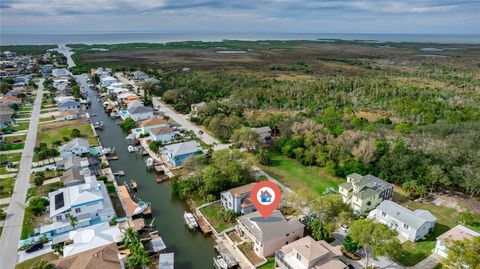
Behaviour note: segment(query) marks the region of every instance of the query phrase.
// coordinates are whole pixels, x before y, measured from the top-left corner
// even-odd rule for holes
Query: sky
[[[0,0],[0,30],[4,33],[96,33],[119,32],[147,32],[170,33],[180,32],[191,33],[195,32],[218,33],[411,33],[438,34],[480,34],[480,0],[318,0]]]

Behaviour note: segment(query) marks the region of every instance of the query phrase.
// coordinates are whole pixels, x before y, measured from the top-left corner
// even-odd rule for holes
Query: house
[[[368,218],[373,219],[388,226],[389,228],[397,231],[400,236],[412,242],[414,242],[425,237],[429,233],[433,232],[436,221],[436,219],[428,210],[418,210],[412,211],[392,201],[385,200],[375,209],[369,213]]]
[[[107,87],[111,85],[112,84],[117,82],[117,79],[111,76],[105,76],[100,79],[100,85],[103,87]]]
[[[107,76],[111,75],[112,71],[110,68],[106,68],[98,67],[100,68],[92,69],[91,68],[91,73],[92,77],[94,75],[103,76]]]
[[[80,156],[84,154],[89,152],[90,146],[89,142],[86,139],[82,138],[76,138],[61,146],[59,151],[62,158],[65,159],[71,156],[72,155]]]
[[[136,101],[138,102],[140,100],[138,96],[136,95],[131,95],[127,96],[126,98],[124,98],[120,100],[126,104],[131,103]]]
[[[57,106],[60,112],[70,111],[72,112],[79,113],[81,107],[79,102],[74,100],[67,100],[60,102]]]
[[[60,176],[60,180],[66,188],[67,187],[77,185],[85,183],[85,176],[90,176],[91,174],[90,170],[87,168],[83,168],[83,169],[76,167],[72,167],[64,172],[62,176]]]
[[[72,155],[62,160],[56,162],[57,169],[68,170],[75,167],[80,169],[89,168],[89,162],[87,158],[86,157],[82,158],[75,155]]]
[[[119,253],[117,243],[111,243],[106,245],[105,245],[68,256],[51,262],[55,267],[53,268],[60,269],[95,269],[99,268],[106,269],[121,269],[126,267],[119,258],[120,253]]]
[[[60,121],[71,120],[79,118],[79,113],[72,111],[64,111],[66,112],[62,112],[55,117],[56,122],[57,121]]]
[[[139,122],[138,125],[139,128],[134,129],[135,134],[141,134],[145,135],[149,134],[151,129],[160,128],[169,126],[169,121],[157,116],[150,119],[144,120]]]
[[[192,117],[196,117],[202,111],[206,109],[207,105],[205,102],[200,102],[202,103],[192,104],[191,105],[191,113],[190,113]]]
[[[461,241],[465,239],[471,239],[474,237],[479,237],[480,233],[472,230],[462,225],[458,225],[453,228],[437,237],[436,247],[433,252],[443,258],[448,258],[448,249],[450,244],[454,241]]]
[[[53,87],[57,90],[62,90],[66,88],[69,84],[69,82],[68,78],[54,78],[52,84]]]
[[[260,213],[256,211],[250,213],[242,216],[237,219],[238,224],[235,228],[237,232],[241,237],[245,237],[252,242],[254,252],[261,257],[265,257],[273,255],[278,250],[284,246],[303,237],[304,231],[304,225],[298,220],[294,218],[287,220],[280,211],[276,210],[271,215],[269,218],[275,219],[277,221],[255,221],[256,218],[263,219]]]
[[[57,77],[66,77],[70,75],[70,73],[67,69],[63,68],[64,69],[54,69],[50,72],[52,72],[52,76]]]
[[[159,269],[174,269],[174,253],[163,253],[159,255],[158,268]]]
[[[354,211],[360,214],[362,214],[375,208],[384,200],[391,200],[393,196],[393,191],[394,185],[387,182],[372,175],[362,176],[356,173],[354,173],[347,176],[347,182],[340,185],[339,188],[339,193],[341,194],[343,202],[351,205]]]
[[[270,145],[272,140],[272,131],[270,127],[268,126],[264,126],[266,127],[252,128],[252,130],[253,132],[257,134],[258,134],[260,141],[263,145]]]
[[[161,149],[161,153],[165,156],[172,165],[177,166],[181,166],[185,160],[191,157],[200,153],[202,149],[200,144],[197,142],[192,140],[192,141],[177,143],[168,145]]]
[[[174,139],[175,133],[172,128],[164,126],[165,127],[161,127],[150,129],[150,135],[152,139],[152,140],[163,143],[171,141]]]
[[[134,75],[134,79],[137,80],[147,80],[151,78],[148,75],[141,71],[137,71],[132,75]]]
[[[105,222],[72,231],[62,236],[51,239],[55,243],[59,243],[64,242],[65,244],[63,250],[63,258],[68,257],[89,251],[103,246],[107,246],[112,244],[116,245],[122,241],[124,237],[122,231],[116,226],[110,226],[108,222]],[[96,268],[102,268],[101,266]]]
[[[47,64],[49,65],[42,65],[40,68],[41,73],[44,75],[52,73],[53,65]]]
[[[0,104],[2,104],[10,106],[15,104],[18,105],[22,103],[22,100],[23,99],[12,96],[5,96],[0,98]]]
[[[221,193],[221,203],[224,208],[232,210],[238,214],[247,214],[251,212],[255,211],[255,207],[251,199],[251,191],[253,187],[257,183],[251,183],[245,185],[228,190]]]
[[[10,106],[4,104],[0,104],[0,129],[6,128],[8,126],[12,124],[13,124],[13,116],[15,112]]]
[[[124,93],[117,94],[116,99],[117,97],[117,101],[122,101],[130,96],[136,96],[136,95],[130,92],[122,92]]]
[[[149,107],[146,107],[142,105],[143,106],[139,106],[128,108],[128,112],[130,115],[130,116],[135,122],[152,118],[153,116],[153,109]]]
[[[94,225],[101,222],[108,222],[116,215],[106,187],[102,181],[98,181],[95,176],[85,176],[85,183],[61,188],[48,194],[50,203],[49,214],[52,223],[40,226],[37,230],[38,233],[43,235],[48,234],[52,236],[64,233],[72,230],[78,228]],[[70,223],[70,216],[76,216],[78,222],[73,228]]]
[[[326,242],[322,240],[320,241],[316,241],[309,236],[305,237],[284,246],[275,253],[275,260],[276,268],[285,269],[344,269],[348,267],[338,259],[342,255],[339,250],[331,246]]]

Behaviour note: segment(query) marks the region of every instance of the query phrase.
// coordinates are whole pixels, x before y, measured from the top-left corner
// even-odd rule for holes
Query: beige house
[[[255,207],[251,200],[250,194],[253,187],[257,183],[252,183],[230,189],[221,193],[221,203],[224,208],[232,210],[238,214],[246,214],[255,211]]]
[[[262,217],[260,213],[256,211],[242,216],[237,219],[238,224],[236,227],[237,232],[241,237],[245,237],[252,242],[254,251],[259,257],[266,257],[274,255],[277,250],[290,243],[303,237],[304,231],[304,226],[298,219],[293,219],[287,220],[280,211],[275,210],[267,220]]]
[[[362,176],[356,173],[354,173],[347,176],[347,182],[340,185],[339,188],[339,193],[341,194],[343,202],[351,205],[354,211],[354,212],[362,214],[375,208],[384,200],[391,200],[393,196],[393,191],[394,185],[372,175]]]
[[[328,244],[326,241],[316,241],[309,236],[303,238],[286,245],[276,252],[275,259],[276,268],[287,269],[295,268],[296,269],[343,269],[348,267],[337,258],[341,256],[341,252]]]
[[[439,236],[437,238],[436,246],[434,252],[443,258],[448,258],[448,248],[452,241],[461,241],[465,239],[470,239],[480,236],[480,233],[474,231],[462,225],[458,225],[453,228]]]

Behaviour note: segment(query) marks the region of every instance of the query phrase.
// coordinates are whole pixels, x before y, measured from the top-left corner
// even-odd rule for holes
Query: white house
[[[368,218],[373,219],[388,226],[389,228],[397,231],[400,236],[412,242],[414,242],[425,237],[428,233],[432,233],[437,219],[427,210],[418,210],[412,211],[390,200],[384,200],[378,207],[369,213]]]
[[[92,175],[84,177],[86,183],[62,188],[48,194],[50,204],[49,211],[49,216],[52,222],[51,224],[43,225],[38,228],[38,232],[41,234],[57,235],[78,228],[93,225],[102,222],[110,221],[116,215],[105,184],[101,181],[97,181],[95,176]],[[70,223],[70,215],[76,216],[78,222],[73,228]]]
[[[252,201],[250,196],[252,188],[257,183],[251,183],[245,185],[228,190],[221,193],[221,203],[224,208],[232,210],[238,214],[246,214],[255,211],[255,207]]]
[[[137,122],[138,121],[149,119],[153,117],[153,109],[149,107],[141,106],[135,106],[137,107],[132,107],[128,108],[128,112],[133,120]]]
[[[187,142],[177,143],[168,145],[161,149],[161,153],[166,157],[173,166],[181,166],[186,159],[200,153],[202,150],[201,146],[197,141],[192,140]]]
[[[88,140],[87,140],[83,138],[76,138],[61,146],[59,151],[62,158],[65,159],[71,156],[72,155],[80,156],[84,154],[89,152],[90,148],[90,144],[89,144]]]
[[[252,131],[258,135],[260,142],[264,145],[270,145],[272,140],[272,131],[270,127],[268,126],[264,126],[266,127],[252,128]]]
[[[67,69],[63,68],[64,69],[53,69],[52,72],[52,76],[57,77],[62,77],[69,76],[70,74],[70,73]]]
[[[76,112],[72,111],[66,111],[57,115],[55,118],[56,121],[61,121],[77,119],[79,116],[80,115]]]
[[[150,135],[152,139],[153,140],[159,142],[165,143],[173,140],[175,135],[175,131],[172,128],[168,127],[164,126],[166,127],[161,127],[150,129]]]
[[[108,222],[104,222],[84,228],[83,228],[72,231],[65,235],[53,238],[53,242],[56,243],[65,242],[65,245],[63,249],[63,256],[68,257],[74,255],[100,247],[108,245],[114,243],[120,243],[124,237],[122,231],[116,226],[110,226]]]
[[[111,76],[105,76],[100,79],[100,82],[101,86],[106,87],[110,86],[112,84],[117,82],[117,79]]]
[[[134,76],[135,80],[147,80],[151,78],[148,75],[141,71],[136,71],[135,73],[134,71]]]
[[[150,130],[153,129],[157,128],[168,127],[168,120],[166,120],[158,116],[153,118],[141,121],[138,124],[139,127],[137,132],[141,133],[142,134],[146,134],[150,133]],[[133,104],[137,104],[135,103],[132,104],[132,106],[134,106]]]
[[[465,239],[470,239],[480,236],[480,233],[476,232],[462,225],[458,225],[453,228],[439,236],[437,238],[436,246],[434,252],[443,258],[448,258],[448,249],[450,244],[454,241],[461,241]]]
[[[79,113],[80,109],[81,106],[79,102],[74,100],[66,100],[61,102],[57,104],[57,106],[60,112],[70,111],[72,112]]]

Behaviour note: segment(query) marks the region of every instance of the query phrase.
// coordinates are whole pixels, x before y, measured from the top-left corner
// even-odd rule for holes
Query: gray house
[[[58,104],[58,108],[60,112],[70,111],[78,113],[80,110],[80,103],[74,100],[67,100],[63,101]]]
[[[64,185],[66,187],[77,185],[85,183],[85,176],[90,176],[91,174],[90,170],[88,168],[82,169],[81,169],[77,167],[72,167],[72,168],[64,172],[62,176],[61,175],[60,180]]]
[[[225,191],[221,193],[221,203],[224,208],[233,210],[236,214],[246,214],[256,210],[251,200],[250,195],[251,191],[253,187],[256,183],[251,183],[246,185],[245,185]]]
[[[390,200],[385,200],[375,209],[369,213],[368,218],[373,219],[388,226],[389,228],[397,231],[400,236],[412,242],[414,242],[425,237],[429,233],[433,232],[436,221],[436,218],[428,210],[418,210],[412,211]]]
[[[269,145],[271,144],[272,136],[272,131],[270,127],[268,126],[264,126],[266,127],[252,128],[252,131],[258,134],[259,138],[261,143],[265,145]]]

